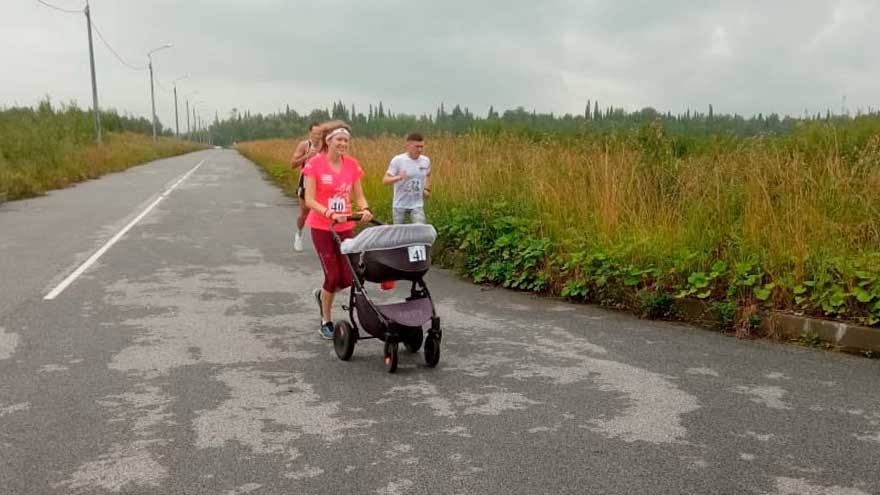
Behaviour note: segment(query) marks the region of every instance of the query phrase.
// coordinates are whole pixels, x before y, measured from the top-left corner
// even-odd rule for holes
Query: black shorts
[[[297,196],[304,201],[305,195],[304,176],[301,172],[299,179],[297,189]]]

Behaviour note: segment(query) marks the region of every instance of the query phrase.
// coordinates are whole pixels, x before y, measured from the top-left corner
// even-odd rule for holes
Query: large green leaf
[[[860,287],[855,287],[852,292],[852,296],[853,294],[859,302],[863,303],[867,303],[871,301],[874,297],[874,295]]]

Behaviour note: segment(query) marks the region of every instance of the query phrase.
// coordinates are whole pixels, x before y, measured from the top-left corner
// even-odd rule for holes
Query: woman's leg
[[[339,271],[337,254],[338,248],[330,232],[325,230],[311,228],[311,235],[315,249],[320,261],[324,275],[324,279],[320,293],[320,300],[322,323],[332,321],[332,306],[337,283],[337,275]]]
[[[332,308],[335,296],[335,292],[331,292],[327,290],[322,287],[321,294],[322,322],[332,321]]]
[[[297,224],[297,229],[294,238],[294,247],[295,251],[303,251],[302,240],[302,231],[304,227],[309,210],[305,203],[305,192],[302,175],[300,175],[299,184],[297,190],[297,195],[299,199],[299,213],[296,224]]]
[[[339,247],[333,238],[331,232],[312,228],[311,229],[313,242],[324,272],[324,282],[321,289],[320,296],[322,319],[322,323],[332,321],[332,309],[335,296],[335,292],[350,286],[352,282],[352,274],[346,257],[339,251]],[[353,231],[345,231],[337,233],[341,240],[353,237]]]
[[[336,246],[337,262],[338,269],[336,279],[336,291],[340,291],[350,287],[353,283],[353,274],[347,256],[341,253],[338,246]],[[354,237],[353,229],[348,231],[338,232],[341,241]]]
[[[310,209],[306,206],[304,198],[299,201],[300,208],[300,212],[297,221],[297,227],[300,232],[303,229]]]

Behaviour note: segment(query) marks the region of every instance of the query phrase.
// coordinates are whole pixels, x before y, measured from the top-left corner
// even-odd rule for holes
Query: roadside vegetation
[[[0,109],[0,199],[12,200],[42,195],[48,190],[66,187],[74,183],[98,177],[104,174],[125,169],[148,161],[193,151],[201,146],[194,143],[178,141],[169,137],[161,137],[157,143],[152,142],[150,120],[121,116],[113,112],[103,112],[101,118],[105,144],[98,147],[95,143],[94,123],[92,113],[72,105],[56,106],[46,99],[35,108],[23,107]]]
[[[676,298],[695,298],[705,301],[721,327],[747,336],[759,325],[761,309],[774,309],[880,326],[880,118],[865,116],[840,122],[804,121],[784,136],[669,135],[660,120],[635,129],[574,135],[542,134],[512,130],[482,131],[428,137],[426,153],[433,161],[433,195],[426,206],[429,218],[441,234],[435,260],[460,271],[473,280],[632,310],[647,317],[674,318]],[[403,148],[401,137],[355,138],[353,152],[366,170],[365,189],[379,218],[390,218],[391,189],[380,184],[389,159]],[[239,143],[238,150],[259,164],[292,196],[297,176],[287,165],[295,143],[289,139]]]

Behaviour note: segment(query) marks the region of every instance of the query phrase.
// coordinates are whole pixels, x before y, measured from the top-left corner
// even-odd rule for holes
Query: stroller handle
[[[337,244],[341,244],[341,240],[337,234],[336,227],[340,222],[334,221],[331,225],[330,231],[333,237]],[[359,222],[363,217],[361,213],[353,213],[347,216],[347,221],[354,221]],[[384,225],[383,223],[371,218],[370,224],[375,225]]]
[[[363,216],[362,213],[353,213],[347,216],[347,221],[353,221],[360,222]],[[385,225],[379,221],[375,219],[371,219],[369,223],[373,225]],[[334,227],[338,222],[334,221],[333,223]]]

